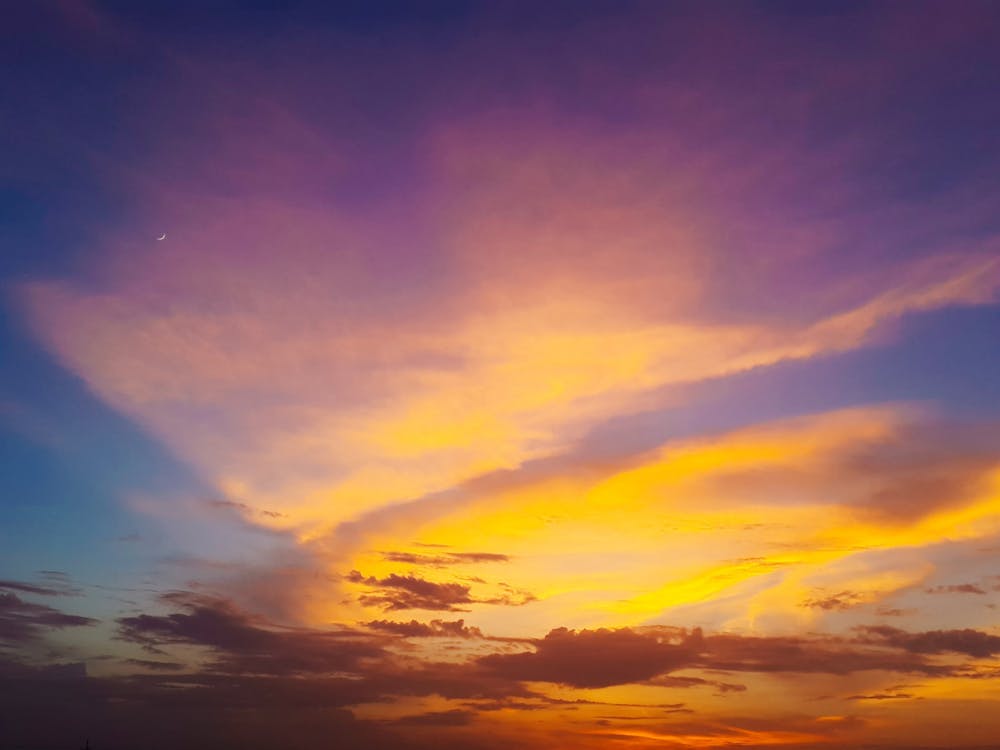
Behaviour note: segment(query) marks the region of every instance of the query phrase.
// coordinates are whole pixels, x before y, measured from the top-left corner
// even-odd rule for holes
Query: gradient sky
[[[0,37],[0,749],[130,748],[401,748],[405,750],[774,748],[995,748],[1000,737],[1000,87],[1000,6],[990,2],[597,2],[491,3],[53,2],[8,7]]]

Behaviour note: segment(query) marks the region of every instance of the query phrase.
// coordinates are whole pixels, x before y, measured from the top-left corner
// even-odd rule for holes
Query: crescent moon
[[[167,235],[165,234],[167,233],[163,233],[155,239],[157,239],[159,241],[165,240]]]

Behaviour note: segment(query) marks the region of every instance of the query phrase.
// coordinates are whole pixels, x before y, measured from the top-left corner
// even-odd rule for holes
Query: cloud
[[[713,628],[792,628],[836,612],[874,606],[898,592],[926,585],[934,566],[919,549],[946,539],[990,536],[994,527],[995,425],[946,420],[926,408],[893,404],[800,416],[708,435],[671,440],[638,454],[604,460],[592,453],[527,467],[446,493],[391,507],[358,521],[361,531],[385,538],[410,534],[418,524],[425,539],[446,544],[464,543],[468,527],[482,528],[490,539],[517,540],[504,573],[536,592],[584,590],[608,576],[592,603],[609,618],[595,621],[578,608],[573,618],[552,599],[533,608],[549,617],[535,630],[672,621],[675,608],[700,605],[701,611],[676,613]],[[934,471],[955,476],[955,494],[936,494],[927,486],[924,507],[880,506],[876,497],[892,487],[902,492]],[[359,542],[350,523],[320,543],[334,554]],[[367,570],[380,564],[369,550],[351,558],[348,566]],[[601,544],[603,565],[598,575],[588,551]],[[663,567],[662,549],[673,549],[673,566]]]
[[[828,611],[837,610],[846,610],[867,602],[868,598],[866,595],[855,592],[847,591],[842,591],[835,594],[808,599],[802,603],[802,606],[807,607],[817,608]]]
[[[69,585],[68,582],[62,585],[54,586],[44,586],[15,581],[5,580],[0,580],[0,589],[43,596],[64,596],[77,595],[81,593],[81,589]]]
[[[349,630],[306,630],[276,627],[241,610],[227,600],[185,592],[179,592],[162,597],[166,603],[180,607],[181,611],[162,616],[143,614],[118,619],[119,638],[138,644],[152,653],[163,653],[163,648],[175,644],[187,644],[206,647],[216,657],[209,667],[216,671],[231,673],[253,673],[277,675],[296,674],[318,674],[357,671],[367,659],[378,657],[384,652],[369,638]]]
[[[166,595],[163,601],[181,610],[168,615],[139,615],[119,619],[120,637],[158,653],[173,645],[200,646],[210,654],[200,673],[184,678],[197,681],[211,678],[223,686],[232,677],[257,675],[267,679],[308,678],[342,706],[382,700],[390,696],[423,696],[435,694],[451,700],[500,700],[538,698],[523,683],[550,683],[576,688],[598,688],[637,683],[673,688],[712,687],[721,694],[746,692],[747,686],[704,676],[674,673],[685,670],[771,674],[780,673],[843,675],[866,671],[914,673],[935,677],[957,674],[956,667],[929,662],[926,656],[952,652],[982,658],[1000,653],[1000,637],[973,630],[910,632],[886,626],[864,626],[850,639],[829,635],[799,636],[752,636],[653,626],[638,629],[552,630],[543,638],[523,641],[531,650],[510,652],[511,647],[522,647],[513,639],[490,639],[461,620],[408,621],[374,620],[365,624],[370,634],[343,628],[319,630],[279,627],[242,611],[225,600],[183,592]],[[452,664],[418,660],[403,666],[384,646],[383,634],[412,638],[452,638],[507,641],[504,649]],[[133,664],[149,670],[177,671],[175,662],[132,660]]]
[[[889,626],[879,625],[877,626],[863,626],[858,628],[862,642],[882,643],[911,653],[920,654],[962,653],[977,658],[983,658],[1000,654],[1000,636],[973,629],[938,630],[919,632],[909,632]]]
[[[647,681],[648,684],[674,688],[685,688],[701,686],[709,686],[715,688],[720,694],[746,692],[747,686],[743,684],[713,680],[698,677],[671,675],[661,675]]]
[[[439,555],[432,555],[404,552],[381,552],[382,557],[388,562],[406,563],[420,566],[435,567],[443,567],[462,564],[469,564],[499,562],[508,562],[511,558],[507,555],[496,553],[469,552],[465,553],[447,553]]]
[[[359,571],[353,571],[345,577],[350,582],[367,586],[372,593],[363,594],[358,598],[363,605],[380,607],[387,611],[414,609],[420,609],[444,611],[469,611],[458,606],[471,604],[477,601],[470,596],[470,586],[457,583],[436,583],[410,575],[405,576],[393,574],[377,580],[374,576],[364,577]]]
[[[77,615],[67,614],[59,610],[45,605],[26,602],[13,593],[0,593],[0,643],[14,646],[26,644],[39,639],[51,631],[74,627],[89,626],[98,623],[94,619]]]
[[[401,717],[392,721],[392,724],[403,726],[441,726],[448,727],[470,725],[477,712],[460,709],[453,710],[432,712]]]
[[[840,675],[872,670],[934,674],[946,674],[948,669],[928,662],[914,653],[904,653],[888,649],[861,649],[845,644],[835,637],[767,636],[751,636],[716,634],[705,638],[705,651],[696,664],[702,668],[744,672],[777,673],[806,673]]]
[[[382,578],[371,576],[366,577],[355,569],[344,578],[349,582],[367,587],[368,592],[359,596],[358,601],[365,606],[379,607],[387,611],[418,609],[437,611],[469,611],[458,605],[469,605],[478,603],[511,606],[520,606],[534,600],[533,594],[515,591],[505,584],[499,584],[510,593],[485,599],[472,597],[469,585],[454,582],[436,583],[411,575],[391,574]]]
[[[493,699],[532,695],[515,681],[482,673],[464,663],[437,663],[425,661],[400,665],[396,656],[384,648],[387,634],[481,638],[478,629],[466,626],[462,621],[433,621],[429,624],[379,621],[369,624],[376,634],[339,627],[316,629],[283,627],[240,609],[226,599],[188,592],[173,592],[162,597],[162,603],[178,610],[166,615],[142,614],[118,619],[119,637],[154,653],[163,653],[172,646],[195,646],[204,649],[209,657],[189,674],[169,678],[210,687],[222,700],[231,691],[267,691],[278,685],[288,700],[324,701],[323,705],[348,705],[384,701],[391,697],[439,695],[451,699]],[[137,660],[135,665],[156,670],[167,669],[162,661]]]
[[[562,628],[551,631],[545,638],[532,641],[533,651],[510,654],[492,654],[478,658],[478,664],[489,673],[516,680],[549,682],[576,687],[596,687],[643,682],[680,687],[711,683],[723,691],[738,690],[742,687],[668,675],[672,671],[693,668],[731,672],[788,673],[844,675],[861,671],[885,671],[939,675],[948,674],[950,668],[927,662],[922,656],[950,649],[980,656],[989,655],[983,644],[1000,643],[1000,637],[955,630],[950,637],[937,638],[888,628],[865,628],[865,632],[886,633],[878,639],[864,638],[857,642],[889,647],[863,649],[834,636],[801,636],[773,637],[726,634],[705,635],[699,630],[651,627],[642,629],[607,629],[574,631]]]
[[[88,682],[92,713],[118,706],[132,715],[151,716],[167,710],[182,722],[195,711],[211,717],[216,711],[236,709],[272,712],[287,719],[317,708],[336,710],[363,704],[382,705],[401,698],[432,697],[464,703],[389,719],[345,724],[363,733],[378,726],[449,729],[480,721],[480,714],[503,710],[533,714],[614,706],[640,711],[616,716],[580,714],[619,733],[645,722],[652,734],[680,737],[708,736],[706,725],[656,727],[648,722],[650,710],[679,716],[692,713],[691,706],[551,696],[525,688],[527,682],[552,683],[582,690],[638,683],[651,688],[713,687],[722,694],[746,694],[746,685],[674,673],[683,670],[773,673],[780,672],[840,675],[866,670],[905,671],[944,676],[966,673],[926,662],[922,654],[942,651],[940,635],[931,647],[920,640],[929,634],[866,627],[855,640],[835,636],[755,637],[662,627],[585,630],[557,629],[530,643],[531,652],[499,652],[449,664],[407,659],[402,662],[381,647],[381,640],[343,629],[324,631],[278,627],[234,607],[230,602],[187,592],[167,594],[162,602],[180,610],[166,616],[144,615],[120,619],[122,637],[145,646],[191,645],[206,648],[212,657],[199,671],[182,673],[178,663],[136,659],[129,662],[152,673]],[[372,621],[366,627],[379,633],[428,638],[440,634],[479,637],[479,632],[460,621]],[[770,734],[772,727],[734,719],[732,728],[717,735],[716,742],[753,737],[760,743],[791,741],[791,734]],[[893,690],[851,694],[844,700],[888,702],[916,697],[902,690]],[[946,633],[949,645],[972,655],[986,654],[964,630]],[[787,721],[783,732],[806,731]],[[838,727],[818,725],[817,737]]]
[[[484,638],[483,634],[479,628],[471,626],[465,626],[463,618],[453,621],[433,620],[429,623],[422,623],[415,620],[408,622],[399,622],[384,620],[376,620],[365,623],[366,627],[380,632],[384,632],[411,638],[435,637],[458,638]]]
[[[925,593],[936,594],[959,593],[963,593],[981,595],[985,595],[987,592],[975,584],[969,583],[964,584],[940,585],[925,589]]]
[[[574,631],[563,628],[550,631],[544,638],[534,642],[535,651],[515,654],[494,654],[480,658],[479,664],[489,672],[515,680],[552,682],[577,687],[593,688],[648,680],[660,674],[692,663],[701,640],[701,631],[696,631],[675,643],[666,642],[662,637],[641,634],[629,629],[613,630]]]

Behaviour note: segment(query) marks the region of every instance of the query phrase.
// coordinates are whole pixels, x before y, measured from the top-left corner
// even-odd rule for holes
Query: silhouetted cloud
[[[437,555],[433,555],[405,552],[390,551],[381,553],[382,557],[387,561],[427,567],[434,567],[438,568],[461,564],[489,563],[494,562],[508,562],[511,558],[507,555],[496,553],[472,552],[445,553]]]
[[[875,612],[876,615],[894,617],[901,617],[913,614],[917,611],[913,609],[907,609],[888,607],[878,607]]]
[[[705,648],[695,665],[704,668],[730,671],[772,673],[784,672],[819,673],[842,675],[860,671],[878,670],[932,674],[945,674],[948,668],[929,663],[917,654],[882,648],[859,648],[834,637],[814,636],[760,637],[723,634],[717,634],[705,637]]]
[[[859,639],[864,642],[871,642],[884,644],[916,654],[962,653],[972,657],[983,658],[1000,654],[1000,636],[993,635],[974,629],[937,630],[913,633],[889,626],[865,626],[857,629],[864,635]]]
[[[358,571],[353,571],[345,578],[350,582],[367,586],[376,592],[361,595],[358,601],[368,606],[378,606],[388,611],[414,609],[446,611],[469,611],[459,606],[475,603],[470,594],[470,586],[458,583],[436,583],[410,575],[405,576],[393,574],[383,578],[365,577]]]
[[[50,588],[14,581],[4,580],[0,580],[0,588],[9,591],[18,591],[24,593],[46,596],[53,596],[64,595],[66,592]]]
[[[12,593],[0,593],[0,643],[21,644],[39,639],[48,631],[66,628],[92,625],[98,622],[91,618],[69,614],[48,606],[24,601]]]
[[[647,681],[649,684],[674,688],[686,688],[702,686],[714,687],[720,693],[746,692],[747,686],[743,684],[720,681],[688,676],[666,675],[661,675]]]
[[[433,637],[482,638],[483,634],[479,628],[465,625],[463,618],[453,621],[433,620],[429,623],[423,623],[413,620],[406,622],[399,622],[384,620],[378,620],[365,623],[366,627],[382,632],[390,633],[406,637]]]
[[[534,652],[489,655],[479,658],[479,664],[490,672],[516,680],[552,682],[577,687],[594,688],[647,680],[660,674],[692,663],[702,640],[701,632],[696,630],[673,644],[656,635],[640,634],[630,629],[612,630],[605,629],[576,631],[560,628],[551,631],[542,639],[534,641]]]
[[[349,630],[306,630],[275,627],[238,609],[234,604],[226,600],[183,592],[163,596],[166,602],[180,607],[182,611],[162,616],[143,614],[119,619],[119,637],[142,646],[153,653],[162,653],[162,647],[172,644],[188,644],[206,647],[214,653],[216,660],[211,666],[218,671],[270,674],[319,673],[349,671],[358,667],[361,660],[380,655],[382,650],[368,638]]]
[[[864,648],[831,636],[760,637],[728,634],[705,635],[698,629],[688,631],[676,628],[649,627],[637,630],[632,629],[575,631],[562,628],[551,631],[545,638],[532,641],[533,651],[511,654],[492,654],[478,658],[479,665],[489,673],[517,680],[551,682],[577,687],[603,687],[634,682],[648,682],[679,687],[701,684],[713,685],[722,691],[740,691],[743,686],[667,675],[674,670],[693,668],[734,672],[847,674],[859,671],[879,670],[931,674],[948,674],[950,668],[927,662],[923,653],[937,653],[928,647],[916,648],[923,642],[919,639],[894,643],[884,638],[877,641],[883,648]],[[956,636],[954,645],[964,645],[967,654],[981,647],[981,640],[968,636],[964,642]],[[866,644],[877,642],[870,639],[861,641]]]
[[[158,654],[173,645],[198,646],[208,649],[211,659],[191,674],[172,676],[169,680],[202,687],[225,703],[234,692],[241,696],[278,691],[284,700],[334,706],[383,701],[392,696],[438,695],[450,699],[495,699],[533,695],[514,680],[488,674],[462,663],[409,662],[400,666],[392,654],[384,649],[385,635],[364,633],[344,628],[323,630],[279,627],[242,610],[228,600],[185,592],[172,592],[161,599],[179,610],[166,615],[141,615],[119,618],[119,637]],[[481,637],[477,630],[459,621],[434,621],[430,624],[376,621],[373,629],[385,633],[445,634],[462,637]],[[136,665],[156,669],[160,661],[135,660]]]
[[[536,599],[532,594],[518,590],[505,583],[497,584],[507,593],[487,598],[473,598],[470,585],[455,582],[437,583],[412,575],[391,574],[383,578],[367,577],[354,569],[344,579],[350,582],[368,587],[369,591],[358,597],[358,601],[367,606],[376,606],[388,611],[419,609],[435,611],[470,611],[459,605],[482,604],[520,606]]]
[[[0,581],[0,589],[9,591],[13,591],[41,596],[74,596],[83,592],[79,587],[72,585],[68,577],[47,575],[41,576],[47,582],[43,585],[5,579]]]

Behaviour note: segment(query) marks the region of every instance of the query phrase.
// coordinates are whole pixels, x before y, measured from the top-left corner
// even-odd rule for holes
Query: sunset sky
[[[983,749],[1000,745],[1000,120],[1000,3],[963,0],[932,2],[193,2],[12,2],[0,28],[0,750],[168,750],[382,750]]]

